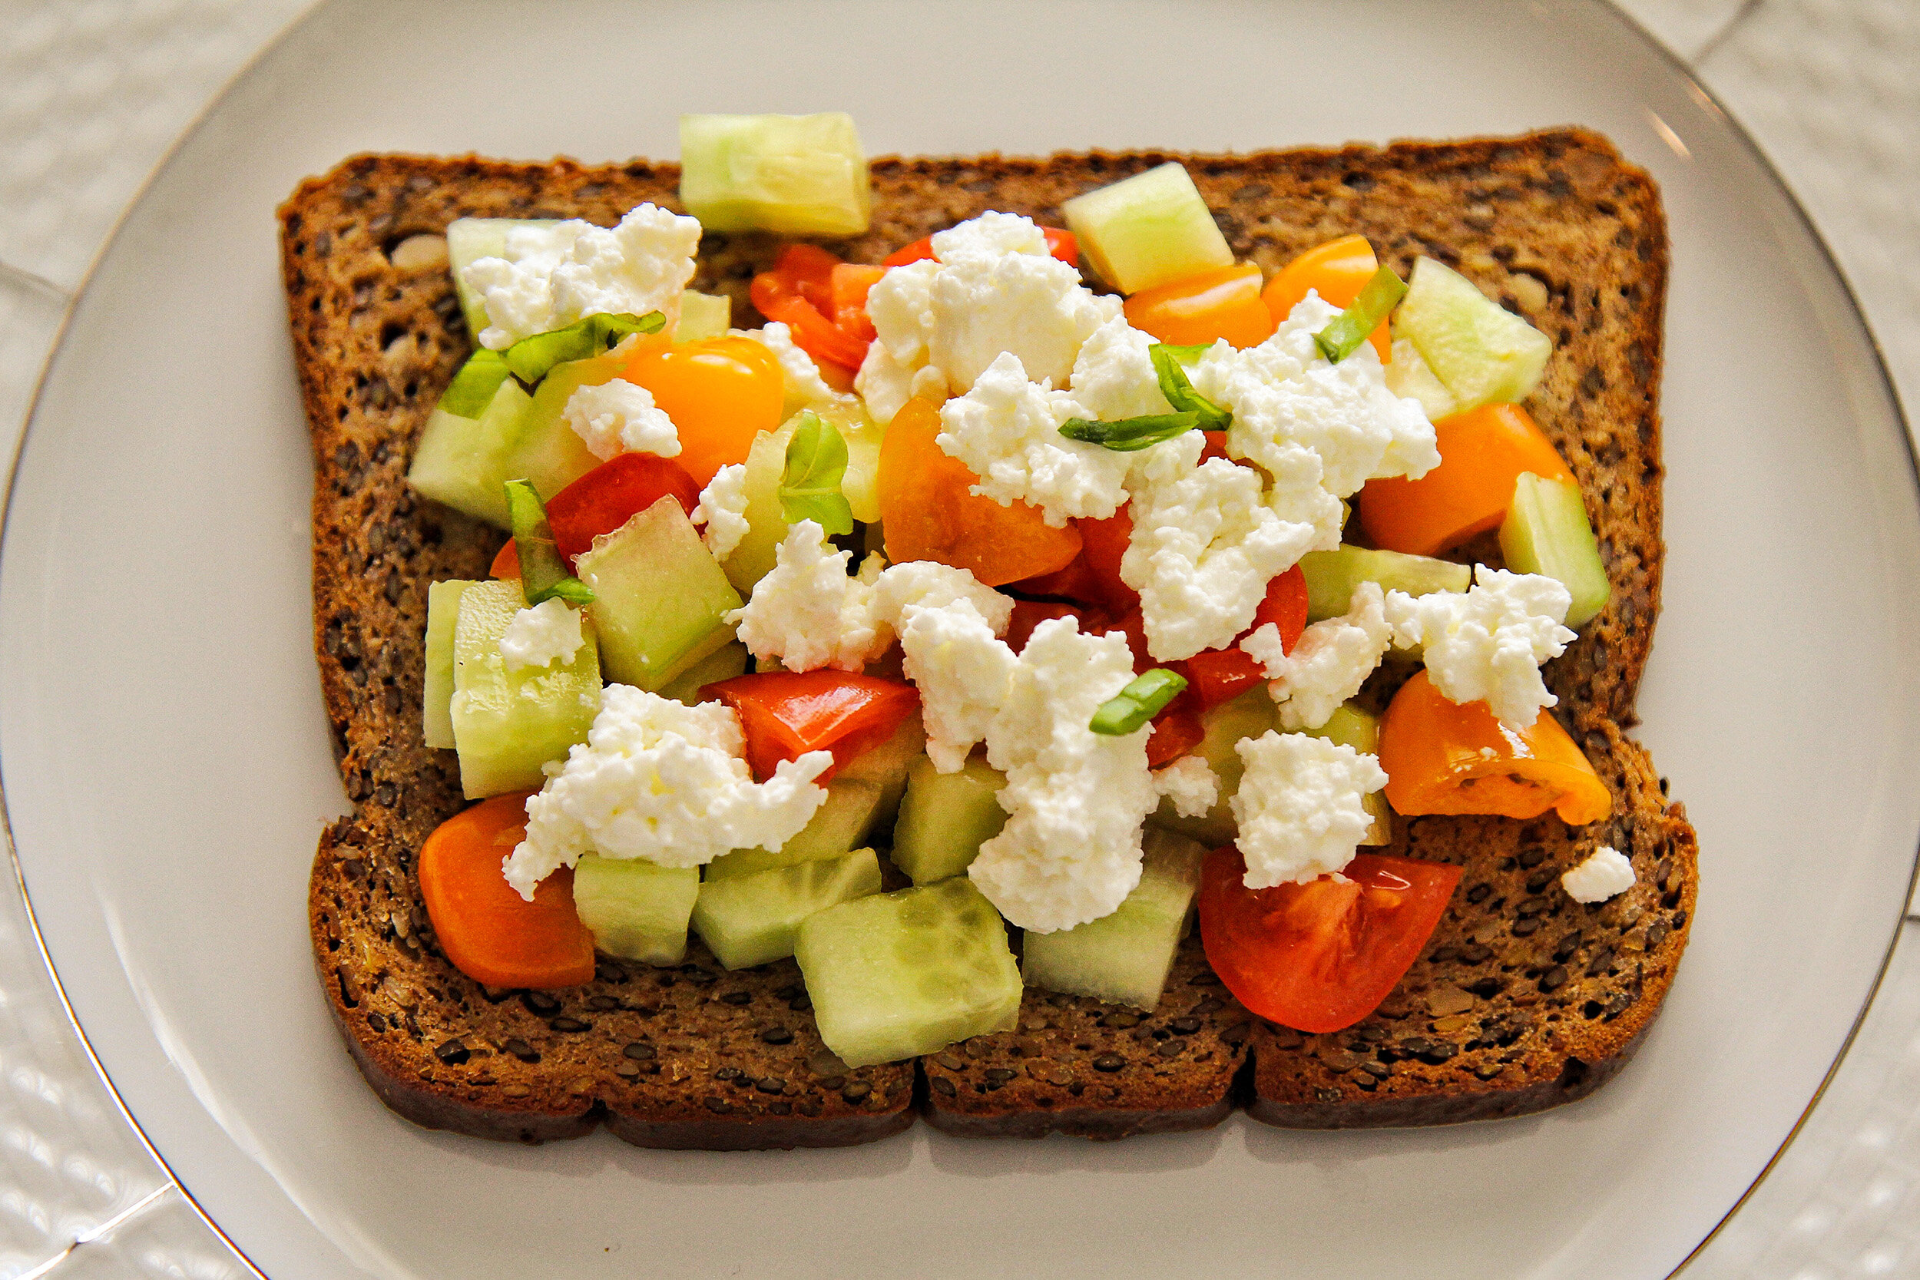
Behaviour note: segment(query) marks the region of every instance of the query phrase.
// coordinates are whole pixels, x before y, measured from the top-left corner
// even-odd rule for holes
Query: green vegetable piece
[[[799,414],[785,451],[785,465],[778,495],[785,521],[790,525],[808,519],[816,521],[828,536],[851,534],[854,522],[850,505],[841,490],[848,463],[848,449],[838,429],[810,411]]]
[[[676,965],[684,959],[689,923],[701,887],[698,867],[666,868],[640,858],[613,859],[590,854],[581,857],[574,869],[573,896],[577,915],[593,935],[596,948],[608,954],[655,965]]]
[[[1304,730],[1307,734],[1350,747],[1358,753],[1378,755],[1379,718],[1350,701],[1336,709],[1326,722],[1318,729]],[[1373,820],[1369,832],[1357,843],[1367,846],[1379,846],[1391,843],[1391,811],[1383,792],[1366,793],[1362,798],[1362,804]]]
[[[672,340],[677,343],[724,336],[731,326],[732,302],[727,296],[708,294],[690,289],[682,291],[679,317],[672,335]]]
[[[1144,835],[1141,880],[1112,914],[1069,929],[1048,933],[1026,932],[1023,944],[1023,978],[1027,985],[1148,1010],[1157,1007],[1180,939],[1187,933],[1207,847],[1180,835],[1149,828]]]
[[[1411,340],[1430,369],[1456,401],[1455,412],[1464,412],[1488,403],[1521,401],[1538,383],[1554,345],[1551,339],[1486,296],[1472,281],[1436,260],[1422,257],[1416,261],[1408,292],[1395,317],[1395,334]]]
[[[471,333],[477,335],[490,325],[480,294],[468,286],[463,278],[465,268],[479,258],[504,256],[508,234],[517,227],[551,227],[556,219],[464,218],[455,219],[447,228],[446,233],[450,269],[456,288],[457,297]]]
[[[1063,202],[1061,210],[1090,267],[1119,291],[1128,294],[1234,263],[1233,253],[1186,169],[1179,162],[1170,162]]]
[[[1542,574],[1561,582],[1573,596],[1565,622],[1568,627],[1579,628],[1603,610],[1610,596],[1610,585],[1577,483],[1525,473],[1519,476],[1513,499],[1499,533],[1499,542],[1509,571]]]
[[[708,880],[701,884],[692,919],[693,927],[723,966],[731,971],[766,964],[793,954],[799,926],[810,916],[834,905],[881,892],[882,880],[875,852],[868,847],[851,853],[743,875]]]
[[[1162,344],[1152,344],[1149,349],[1161,392],[1176,411],[1192,412],[1197,415],[1200,428],[1207,431],[1224,430],[1231,425],[1232,415],[1196,391],[1187,377],[1184,365],[1188,361],[1196,358],[1208,348]]]
[[[851,117],[842,111],[807,115],[688,114],[680,117],[681,167],[680,197],[685,209],[711,231],[763,230],[789,236],[845,237],[864,233],[870,224],[871,188],[866,158]]]
[[[999,834],[1009,817],[998,801],[998,793],[1005,784],[1005,776],[978,756],[970,757],[959,771],[941,774],[923,753],[911,765],[893,836],[892,861],[919,886],[964,873],[986,841]]]
[[[1244,776],[1245,764],[1235,749],[1241,740],[1258,737],[1276,726],[1277,710],[1264,684],[1260,684],[1232,700],[1201,712],[1202,740],[1192,753],[1204,759],[1219,779],[1219,789],[1214,806],[1208,813],[1194,818],[1179,815],[1168,798],[1149,819],[1152,824],[1202,842],[1210,848],[1229,843],[1237,838],[1237,827],[1229,803]]]
[[[1389,267],[1382,265],[1361,289],[1354,302],[1314,336],[1315,345],[1330,362],[1337,364],[1358,349],[1408,292],[1408,285]]]
[[[1191,411],[1163,415],[1144,415],[1113,421],[1099,421],[1076,418],[1069,419],[1059,428],[1060,434],[1068,438],[1101,445],[1113,451],[1138,451],[1198,428],[1200,415]]]
[[[1308,619],[1315,622],[1346,614],[1351,607],[1352,592],[1362,581],[1375,581],[1385,590],[1397,590],[1414,597],[1440,591],[1467,592],[1471,582],[1471,567],[1439,559],[1343,544],[1336,549],[1308,553],[1299,561],[1308,591]]]
[[[586,609],[598,635],[608,679],[651,691],[659,691],[684,672],[734,640],[733,628],[724,622],[725,613],[742,603],[678,502],[668,496],[628,520],[618,531],[595,538],[593,547],[576,559],[577,573],[597,597]]]
[[[487,408],[501,384],[509,377],[511,372],[504,356],[499,352],[479,347],[456,374],[439,401],[438,408],[459,417],[477,419]]]
[[[527,472],[505,470],[525,431],[532,400],[515,380],[503,380],[485,410],[477,419],[462,417],[436,407],[425,425],[408,472],[408,481],[419,494],[506,530],[511,524],[502,486],[505,480]]]
[[[469,580],[447,580],[430,584],[428,590],[428,615],[425,639],[425,667],[422,711],[423,739],[428,747],[439,749],[455,748],[450,706],[454,679],[454,637],[460,599],[466,588],[474,584]]]
[[[737,849],[721,855],[706,865],[708,881],[728,879],[845,855],[862,844],[877,825],[876,820],[884,795],[881,784],[873,780],[835,776],[827,785],[827,798],[804,827],[777,850],[761,848]]]
[[[454,638],[454,688],[449,708],[464,794],[470,799],[539,788],[546,781],[542,765],[565,758],[572,745],[586,741],[598,708],[602,686],[596,637],[592,627],[582,626],[584,643],[569,662],[509,669],[498,643],[518,611],[527,605],[518,581],[489,580],[471,582],[460,596]]]
[[[665,325],[664,313],[654,311],[642,316],[627,314],[593,314],[563,328],[529,336],[514,343],[505,350],[504,357],[513,374],[529,385],[536,383],[556,364],[597,356],[627,335],[658,333]]]
[[[590,603],[595,599],[593,591],[569,572],[566,562],[557,549],[542,501],[530,481],[521,479],[506,481],[505,490],[521,572],[521,584],[531,607],[556,596],[576,606]]]
[[[659,695],[692,706],[702,703],[701,691],[707,685],[742,675],[748,670],[751,658],[746,646],[733,640],[695,663],[658,690]]]
[[[1168,668],[1154,668],[1138,676],[1116,695],[1097,709],[1089,725],[1092,732],[1114,736],[1128,734],[1141,728],[1187,686],[1187,679]]]

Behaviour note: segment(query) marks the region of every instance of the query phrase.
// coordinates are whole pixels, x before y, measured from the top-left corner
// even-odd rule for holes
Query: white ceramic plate
[[[114,1083],[185,1185],[252,1259],[278,1280],[345,1276],[1040,1274],[1659,1276],[1680,1263],[1752,1183],[1816,1092],[1870,993],[1908,889],[1920,816],[1920,698],[1910,640],[1920,626],[1920,526],[1907,444],[1867,336],[1826,258],[1777,184],[1707,97],[1612,12],[1596,4],[1012,3],[363,3],[324,7],[243,77],[172,159],[129,216],[81,299],[40,398],[12,492],[0,582],[0,753],[17,852],[60,979]],[[1667,329],[1668,601],[1641,699],[1645,738],[1701,831],[1704,884],[1691,949],[1663,1016],[1632,1069],[1590,1101],[1534,1118],[1438,1131],[1306,1134],[1234,1120],[1214,1131],[1110,1145],[954,1141],[926,1130],[861,1150],[727,1155],[642,1152],[604,1136],[532,1150],[419,1131],[382,1109],[349,1063],[315,990],[304,916],[307,867],[321,823],[342,810],[309,646],[306,438],[286,338],[272,210],[299,179],[359,150],[672,157],[677,111],[851,109],[875,154],[1147,145],[1206,150],[1501,132],[1576,121],[1605,131],[1664,186],[1675,265]]]

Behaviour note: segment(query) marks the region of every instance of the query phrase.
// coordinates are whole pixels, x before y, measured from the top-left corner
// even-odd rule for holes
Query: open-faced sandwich
[[[1104,154],[865,161],[846,117],[686,117],[682,167],[363,155],[302,186],[280,211],[292,331],[314,448],[314,630],[350,814],[324,831],[311,878],[312,943],[328,1002],[362,1071],[387,1104],[421,1124],[535,1142],[607,1127],[641,1145],[721,1149],[858,1143],[927,1120],[955,1133],[1107,1136],[1212,1125],[1239,1103],[1264,1122],[1311,1127],[1424,1124],[1517,1114],[1582,1097],[1624,1065],[1656,1015],[1685,945],[1697,883],[1694,834],[1626,727],[1660,600],[1659,380],[1667,246],[1653,183],[1590,132],[1225,156]]]

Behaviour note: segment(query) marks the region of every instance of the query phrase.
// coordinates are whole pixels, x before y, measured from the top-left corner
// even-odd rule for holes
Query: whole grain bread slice
[[[316,964],[349,1050],[385,1101],[420,1124],[534,1141],[583,1133],[603,1118],[617,1135],[648,1145],[707,1147],[822,1145],[875,1139],[911,1123],[912,1063],[847,1071],[822,1048],[792,962],[727,975],[698,949],[674,972],[604,960],[594,983],[559,993],[492,992],[463,977],[438,952],[413,874],[413,857],[428,831],[463,805],[451,756],[422,746],[419,715],[426,585],[442,578],[481,577],[502,535],[410,493],[403,477],[420,426],[469,347],[438,236],[455,216],[580,217],[606,225],[644,199],[676,208],[677,168],[664,165],[511,164],[468,157],[360,156],[301,186],[280,210],[289,311],[313,450],[315,635],[327,711],[353,815],[327,830],[315,859],[309,902]],[[1665,277],[1664,227],[1653,185],[1594,134],[1565,129],[1513,138],[1183,158],[1235,251],[1272,270],[1301,248],[1360,230],[1404,273],[1421,252],[1449,261],[1556,338],[1556,354],[1530,406],[1582,481],[1614,586],[1613,602],[1547,675],[1570,717],[1612,744],[1629,717],[1660,597],[1659,421],[1655,409]],[[1212,984],[1196,943],[1189,943],[1155,1018],[1122,1028],[1129,1013],[1029,992],[1020,1034],[974,1040],[924,1064],[933,1123],[956,1132],[1035,1134],[1053,1129],[1098,1136],[1211,1123],[1225,1113],[1250,1043],[1265,1069],[1299,1055]],[[1060,201],[1175,156],[1147,153],[874,162],[874,228],[836,249],[861,262],[990,207],[1057,221]],[[767,236],[706,236],[695,286],[733,296],[736,324],[754,323],[745,285],[778,248]],[[1668,876],[1691,908],[1691,856],[1670,860]],[[1650,1019],[1665,985],[1643,984],[1632,1006]],[[1446,971],[1437,941],[1415,974]],[[1673,957],[1684,940],[1685,914],[1667,926]],[[1097,1063],[1110,1055],[1146,1069],[1114,1072]],[[1268,1093],[1285,1099],[1283,1064]]]

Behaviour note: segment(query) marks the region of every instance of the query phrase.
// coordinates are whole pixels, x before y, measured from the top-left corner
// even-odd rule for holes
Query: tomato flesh
[[[757,780],[766,781],[782,762],[816,750],[831,750],[835,763],[816,780],[824,785],[838,769],[891,736],[920,703],[919,691],[903,682],[825,669],[807,672],[770,672],[745,675],[703,687],[702,696],[720,699],[739,713],[746,742],[746,758]]]
[[[834,281],[835,268],[846,265],[819,246],[800,243],[786,245],[770,271],[755,275],[748,290],[751,302],[766,318],[788,324],[793,342],[815,358],[856,370],[864,359],[870,338],[837,323],[836,301],[850,301],[856,289],[859,295],[857,328],[866,325],[864,290],[859,288],[859,275],[844,276],[837,290]]]
[[[594,537],[618,530],[634,515],[649,508],[662,497],[673,497],[689,516],[699,501],[699,490],[691,476],[674,461],[651,453],[620,454],[566,486],[547,503],[546,509],[556,546],[569,565],[591,547]],[[513,576],[518,576],[518,561],[515,555]]]
[[[1237,848],[1228,845],[1207,855],[1197,908],[1208,962],[1230,991],[1255,1015],[1306,1033],[1334,1032],[1359,1022],[1379,1006],[1418,957],[1439,922],[1463,873],[1457,865],[1365,854],[1357,855],[1343,871],[1344,880],[1325,876],[1309,883],[1254,890],[1244,886],[1245,863]]]
[[[675,460],[700,488],[706,486],[722,466],[743,462],[756,436],[779,427],[786,399],[784,377],[777,358],[767,347],[750,338],[720,337],[638,349],[620,375],[649,391],[658,407],[671,417],[677,429],[682,450]]]

